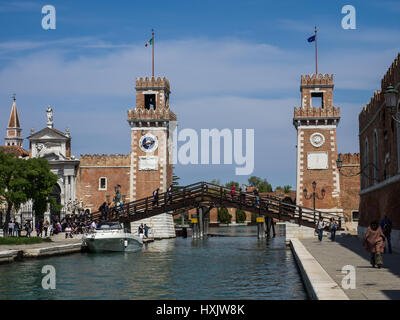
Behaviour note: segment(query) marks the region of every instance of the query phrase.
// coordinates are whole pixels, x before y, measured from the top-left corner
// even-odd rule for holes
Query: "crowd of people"
[[[79,213],[67,214],[61,220],[58,215],[51,217],[50,221],[43,218],[37,219],[35,226],[33,226],[32,220],[26,220],[24,224],[19,223],[15,219],[3,224],[3,232],[4,236],[17,237],[21,237],[23,231],[25,231],[25,237],[31,237],[32,232],[35,231],[37,237],[50,237],[64,231],[66,237],[72,238],[74,234],[82,234],[93,228],[91,217],[89,210],[81,210],[77,212]]]

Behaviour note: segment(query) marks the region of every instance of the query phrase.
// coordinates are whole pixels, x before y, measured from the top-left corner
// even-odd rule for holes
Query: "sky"
[[[68,126],[72,137],[72,154],[78,157],[82,154],[128,154],[130,150],[130,128],[126,120],[127,110],[135,107],[135,78],[151,75],[151,48],[143,46],[151,37],[151,29],[155,28],[155,75],[169,78],[171,86],[170,108],[177,115],[179,129],[255,129],[255,161],[253,174],[266,179],[274,186],[296,184],[296,131],[292,123],[293,109],[301,105],[299,88],[301,75],[315,73],[314,43],[308,43],[306,39],[314,34],[314,26],[318,27],[318,72],[334,74],[335,88],[333,102],[341,111],[341,120],[337,130],[338,152],[359,152],[358,131],[358,114],[376,90],[380,89],[380,80],[399,52],[400,38],[399,25],[400,1],[264,1],[203,0],[199,1],[121,1],[80,0],[58,1],[8,1],[0,0],[0,143],[3,143],[12,102],[12,96],[15,92],[24,137],[29,136],[31,127],[38,131],[46,126],[46,108],[50,104],[54,111],[55,128],[64,131]],[[235,175],[235,165],[184,165],[177,163],[174,173],[181,178],[181,185],[212,180],[246,182],[249,177]],[[42,6],[52,4],[56,10],[56,30],[42,29]],[[342,29],[342,6],[352,4],[356,10],[356,30]],[[26,139],[23,147],[30,148]]]

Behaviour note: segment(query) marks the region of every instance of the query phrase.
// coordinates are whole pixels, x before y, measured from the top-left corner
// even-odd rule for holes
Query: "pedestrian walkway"
[[[75,235],[71,238],[65,239],[65,233],[63,232],[56,235],[54,235],[50,237],[52,241],[53,242],[45,242],[32,244],[26,245],[28,244],[16,245],[0,245],[0,251],[7,250],[21,250],[30,249],[54,247],[55,246],[71,244],[77,243],[81,243],[82,239],[82,234]],[[32,236],[36,235],[36,233],[32,233]]]
[[[363,248],[361,240],[355,236],[349,235],[336,236],[336,242],[331,242],[326,236],[320,243],[317,238],[313,239],[301,239],[301,242],[304,246],[319,263],[322,267],[337,284],[341,287],[343,278],[346,274],[341,272],[344,265],[349,265],[354,266],[356,271],[356,289],[344,289],[345,294],[352,300],[384,300],[389,299],[400,300],[400,254],[396,253],[383,255],[384,265],[382,269],[373,268],[369,262],[369,253]]]

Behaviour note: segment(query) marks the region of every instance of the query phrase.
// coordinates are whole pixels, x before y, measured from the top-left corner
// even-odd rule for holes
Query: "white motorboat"
[[[119,222],[100,222],[96,229],[84,235],[82,239],[82,245],[87,247],[90,252],[98,252],[117,251],[121,252],[130,251],[139,251],[142,247],[143,243],[142,239],[134,235],[128,230],[124,230]]]

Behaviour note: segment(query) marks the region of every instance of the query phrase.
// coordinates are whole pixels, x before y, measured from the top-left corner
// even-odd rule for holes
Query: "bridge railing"
[[[253,212],[257,208],[260,215],[265,211],[274,213],[278,219],[283,218],[296,221],[300,224],[303,222],[315,223],[320,216],[326,221],[332,218],[341,225],[340,215],[299,206],[284,202],[280,198],[272,197],[259,196],[259,202],[254,194],[237,191],[233,192],[228,188],[214,184],[205,182],[198,182],[184,187],[180,187],[170,193],[166,192],[160,193],[157,201],[151,196],[124,204],[123,206],[111,208],[110,212],[116,219],[122,215],[129,216],[137,214],[145,214],[155,210],[159,211],[162,210],[165,212],[178,209],[177,204],[182,207],[191,205],[196,202],[200,203],[206,201],[222,205],[227,205],[231,203],[246,210],[252,209]],[[101,212],[96,212],[92,214],[93,219],[97,220],[101,218]]]

